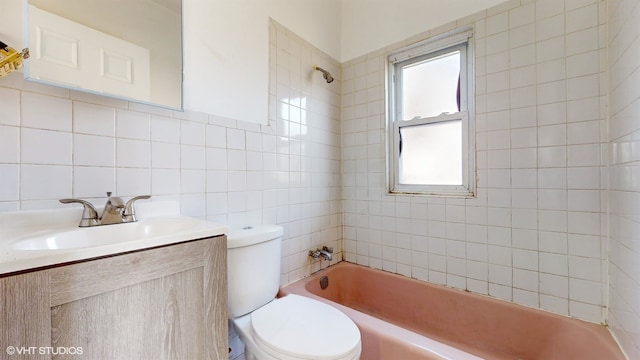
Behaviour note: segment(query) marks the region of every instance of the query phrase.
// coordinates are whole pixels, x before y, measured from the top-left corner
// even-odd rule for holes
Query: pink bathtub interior
[[[564,360],[577,359],[612,360],[625,359],[606,327],[520,306],[507,302],[423,282],[397,275],[345,262],[341,262],[282,289],[282,294],[295,293],[329,303],[346,313],[360,328],[363,346],[362,359],[491,359]],[[328,277],[329,285],[324,291],[320,287],[320,279],[323,275]]]

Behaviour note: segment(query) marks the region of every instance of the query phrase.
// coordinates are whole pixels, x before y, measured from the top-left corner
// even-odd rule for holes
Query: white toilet
[[[228,236],[228,283],[229,317],[245,347],[245,360],[297,360],[301,359],[316,360],[358,360],[361,352],[360,333],[356,325],[344,314],[330,305],[308,298],[292,294],[281,298],[275,298],[279,288],[282,234],[282,227],[274,225],[262,225],[229,232]]]

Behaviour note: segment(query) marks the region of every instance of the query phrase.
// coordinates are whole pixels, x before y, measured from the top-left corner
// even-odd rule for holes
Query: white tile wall
[[[307,250],[324,245],[335,247],[337,259],[341,259],[340,152],[340,68],[338,63],[278,24],[272,23],[271,31],[272,66],[271,113],[268,126],[247,124],[198,113],[184,113],[29,83],[21,79],[21,74],[15,73],[0,81],[0,211],[7,211],[62,207],[56,199],[71,197],[85,198],[101,206],[107,190],[124,197],[150,193],[154,199],[180,200],[182,213],[229,224],[233,227],[262,223],[278,223],[285,227],[285,244],[282,263],[282,282],[286,283],[301,278],[320,266],[318,262],[307,261]],[[329,69],[338,80],[331,84],[324,83],[321,74],[312,72],[315,62]]]
[[[72,100],[30,92],[21,92],[21,105],[19,119],[21,127],[26,127],[53,130],[70,132],[72,127]]]
[[[116,109],[109,107],[94,104],[79,102],[75,102],[73,108],[73,129],[74,133],[95,135],[113,137],[115,136],[115,117]]]
[[[640,171],[638,152],[640,129],[640,63],[640,21],[640,0],[610,0],[608,9],[609,75],[609,105],[610,119],[608,128],[609,132],[610,170],[609,182],[610,234],[609,324],[629,359],[640,358],[640,243],[640,228],[639,224],[640,204],[638,175]],[[581,250],[590,253],[597,251],[596,244],[592,244],[587,248]]]
[[[397,44],[343,64],[343,100],[342,105],[344,240],[347,260],[425,280],[496,297],[522,304],[597,322],[604,321],[606,316],[606,225],[606,203],[601,179],[605,173],[605,105],[606,83],[604,1],[586,0],[578,2],[552,0],[524,1],[516,0],[442,28],[446,30],[471,23],[475,28],[476,132],[478,174],[478,193],[475,199],[462,199],[387,195],[385,187],[385,119],[384,108],[385,54],[406,44]],[[409,43],[435,35],[442,29],[411,38]]]

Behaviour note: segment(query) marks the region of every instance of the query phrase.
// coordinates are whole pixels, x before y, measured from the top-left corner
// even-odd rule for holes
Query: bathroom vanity
[[[226,359],[228,350],[227,317],[226,228],[199,220],[200,231],[191,230],[191,235],[185,235],[185,229],[160,236],[165,241],[148,239],[153,246],[113,253],[114,249],[124,249],[123,245],[113,246],[103,255],[6,272],[0,276],[0,359],[61,359],[81,357],[91,359]],[[74,252],[82,254],[82,249],[56,249],[52,250],[24,250],[27,263],[31,266],[40,261],[36,253],[47,255],[39,258],[55,262]],[[16,241],[6,242],[0,234],[3,245],[0,254],[0,270],[7,267],[9,250]],[[183,238],[207,232],[214,235],[187,240]],[[20,251],[14,251],[13,259],[20,261]],[[105,226],[111,230],[128,224]],[[110,246],[102,245],[103,252]]]

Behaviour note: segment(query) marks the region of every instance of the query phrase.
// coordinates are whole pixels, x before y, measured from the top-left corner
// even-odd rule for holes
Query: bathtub
[[[585,322],[442,286],[432,284],[346,262],[342,262],[280,289],[282,295],[293,293],[316,299],[333,305],[348,315],[358,326],[361,332],[363,349],[361,360],[426,359],[448,359],[463,360],[486,359],[568,360],[573,359],[616,360],[625,358],[605,326]],[[321,278],[327,276],[329,286],[323,290],[320,285]]]

